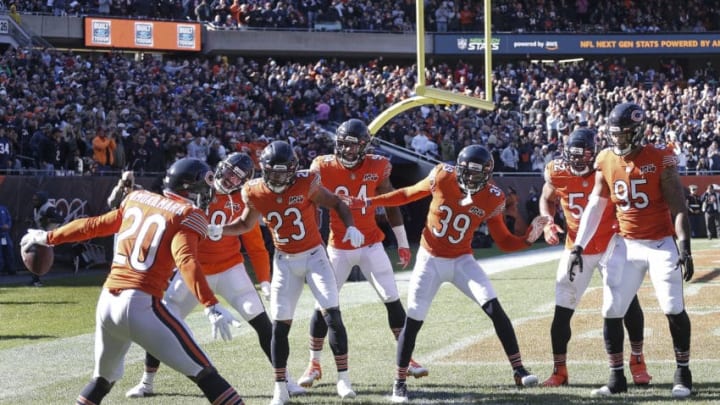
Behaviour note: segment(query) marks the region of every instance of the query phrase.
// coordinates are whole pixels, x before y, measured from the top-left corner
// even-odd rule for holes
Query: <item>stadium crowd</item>
[[[316,29],[319,23],[330,29],[336,24],[337,29],[395,32],[414,31],[415,0],[178,0],[27,0],[16,2],[21,12],[44,13],[56,15],[104,15],[207,22],[222,28],[297,29]],[[603,7],[596,7],[598,1],[584,0],[569,1],[562,0],[532,1],[498,0],[492,2],[494,31],[520,32],[625,32],[712,31],[720,29],[720,7],[716,1],[694,0],[683,2],[668,2],[660,0],[633,2],[622,0],[602,1]],[[425,0],[426,30],[440,32],[477,31],[483,29],[483,2],[478,0]]]
[[[161,60],[150,57],[137,61],[115,52],[83,54],[53,50],[9,49],[0,59],[0,144],[10,145],[0,149],[0,167],[15,173],[28,168],[51,174],[92,174],[110,171],[161,172],[180,156],[199,157],[214,165],[231,150],[246,150],[255,156],[271,139],[288,139],[298,151],[304,167],[317,155],[332,152],[334,124],[353,117],[369,122],[392,104],[414,95],[415,66],[385,63],[382,59],[355,61],[320,59],[314,62],[233,59],[219,56]],[[646,133],[646,141],[672,144],[679,156],[682,173],[701,173],[720,170],[718,147],[720,120],[717,72],[709,61],[704,68],[687,73],[672,58],[648,67],[631,66],[622,58],[555,64],[521,62],[498,64],[494,71],[495,111],[483,111],[463,106],[426,106],[398,115],[380,130],[379,137],[443,161],[451,161],[466,144],[488,145],[496,159],[496,171],[539,172],[547,161],[562,150],[563,137],[578,125],[594,128],[603,139],[605,117],[612,105],[623,100],[634,101],[650,112]],[[483,97],[484,77],[473,65],[460,60],[456,63],[431,63],[426,70],[427,82],[438,88]]]

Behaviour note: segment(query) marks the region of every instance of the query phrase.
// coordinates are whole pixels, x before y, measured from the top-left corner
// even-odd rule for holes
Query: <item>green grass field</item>
[[[430,369],[430,377],[409,380],[410,404],[523,404],[630,403],[671,404],[670,392],[674,363],[667,325],[647,280],[639,292],[646,319],[645,351],[653,383],[648,389],[630,387],[629,393],[607,399],[590,398],[590,390],[604,384],[608,374],[602,336],[600,279],[597,275],[573,319],[573,336],[569,350],[570,387],[555,389],[514,387],[510,367],[485,313],[449,285],[441,288],[417,341],[414,358]],[[100,271],[49,280],[45,287],[1,286],[0,295],[0,404],[70,404],[91,376],[93,363],[94,308],[104,276]],[[486,266],[503,305],[515,325],[525,365],[543,381],[553,369],[549,332],[553,309],[556,260],[524,266],[518,255],[503,255],[502,265],[517,268],[495,273],[492,260]],[[386,312],[367,282],[345,284],[340,299],[350,341],[350,374],[358,397],[351,402],[358,404],[387,404],[394,375],[395,344],[386,322]],[[696,279],[686,286],[687,307],[693,324],[692,361],[696,392],[689,401],[696,403],[720,403],[720,383],[716,377],[720,366],[720,315],[716,277],[720,269],[720,247],[716,241],[695,240]],[[197,310],[186,319],[222,375],[240,391],[247,404],[267,404],[272,396],[273,375],[249,324],[235,330],[232,342],[212,341],[208,320]],[[143,351],[134,345],[126,359],[126,373],[103,402],[109,404],[206,404],[196,385],[165,366],[156,377],[156,397],[128,400],[123,393],[139,381],[142,371]],[[298,378],[308,360],[308,322],[313,302],[306,288],[299,304],[291,335],[290,371]],[[305,396],[292,398],[292,404],[340,404],[335,391],[335,369],[327,344],[323,359],[324,378]],[[398,273],[398,285],[405,303],[408,273]],[[497,254],[495,249],[478,250],[478,258]]]

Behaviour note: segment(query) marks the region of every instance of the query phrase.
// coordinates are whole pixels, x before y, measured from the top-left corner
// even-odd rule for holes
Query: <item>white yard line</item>
[[[7,349],[0,351],[0,375],[8,377],[0,379],[0,400],[18,398],[39,388],[90,374],[94,363],[93,356],[94,334],[90,333]],[[513,269],[554,260],[558,258],[561,247],[548,248],[503,255],[492,258],[485,258],[478,260],[487,274],[493,274]],[[186,320],[201,345],[212,341],[207,321],[201,313],[195,311]],[[476,334],[424,357],[430,360],[439,359],[484,337]],[[377,301],[375,292],[364,294],[342,294],[343,309]],[[296,319],[307,319],[311,315],[312,301],[308,293],[304,293],[299,304]],[[144,350],[133,344],[126,358],[127,367],[144,360]],[[347,283],[343,289],[371,288],[368,283]],[[233,331],[235,335],[251,334],[252,328],[244,324],[241,329]],[[398,282],[406,282],[410,276],[410,271],[396,274]],[[50,369],[58,372],[48,373]]]

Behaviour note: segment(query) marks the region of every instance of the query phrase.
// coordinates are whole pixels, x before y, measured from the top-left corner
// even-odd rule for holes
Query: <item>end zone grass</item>
[[[414,358],[430,369],[430,377],[408,380],[412,404],[604,404],[629,403],[664,404],[676,403],[670,397],[674,361],[665,316],[660,312],[650,283],[646,280],[639,294],[646,320],[645,350],[653,383],[649,389],[630,387],[628,393],[607,399],[590,398],[590,390],[605,383],[608,373],[602,337],[602,319],[599,313],[601,294],[597,275],[573,319],[573,336],[569,349],[570,386],[557,389],[519,389],[514,386],[511,370],[489,320],[480,309],[448,284],[441,288],[418,339]],[[45,287],[2,286],[0,294],[0,404],[70,404],[91,376],[93,364],[93,338],[95,305],[104,274],[93,273],[49,280]],[[350,374],[358,396],[354,404],[388,404],[394,371],[395,343],[387,326],[385,311],[368,282],[346,284],[341,295],[343,314],[350,340]],[[553,309],[556,260],[494,274],[490,276],[503,306],[515,325],[525,365],[543,381],[553,369],[549,332]],[[720,403],[720,383],[716,378],[720,363],[718,336],[720,317],[717,301],[720,285],[716,279],[720,271],[720,243],[696,239],[693,244],[696,273],[693,282],[686,285],[686,301],[693,327],[691,366],[695,383],[692,403]],[[272,371],[257,343],[256,335],[249,325],[233,330],[235,338],[230,342],[212,341],[208,322],[199,310],[189,315],[188,322],[221,374],[241,392],[247,404],[268,404],[272,394]],[[142,372],[143,352],[134,345],[127,358],[125,375],[103,402],[109,404],[199,404],[206,403],[196,386],[173,370],[163,366],[156,380],[156,397],[131,400],[124,397],[124,392],[138,382]],[[289,369],[296,378],[302,373],[308,358],[308,319],[312,310],[312,300],[306,288],[299,304],[290,337],[291,351]],[[341,404],[335,392],[335,371],[331,353],[327,345],[323,357],[323,378],[306,396],[293,398],[292,404]],[[398,274],[398,284],[405,303],[408,274]],[[484,256],[493,252],[484,248],[478,252]],[[512,261],[515,256],[509,255],[502,258]]]

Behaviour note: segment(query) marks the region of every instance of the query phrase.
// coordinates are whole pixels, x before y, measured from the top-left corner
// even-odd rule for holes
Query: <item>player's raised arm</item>
[[[245,233],[251,230],[255,225],[261,216],[261,212],[253,207],[246,199],[246,190],[244,187],[242,193],[245,207],[239,218],[221,227],[222,229],[222,235],[237,235]],[[209,232],[211,236],[217,233],[218,229],[210,225]]]

